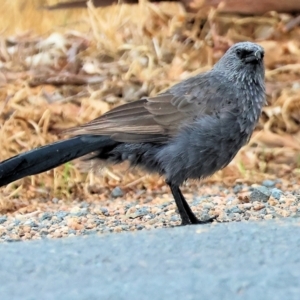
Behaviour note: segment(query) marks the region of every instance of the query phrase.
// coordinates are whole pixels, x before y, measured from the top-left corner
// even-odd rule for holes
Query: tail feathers
[[[113,146],[116,142],[106,136],[86,135],[77,136],[67,140],[60,141],[19,154],[0,163],[0,187],[27,176],[41,173],[56,167],[77,158],[81,157],[94,151],[100,150],[105,147]]]

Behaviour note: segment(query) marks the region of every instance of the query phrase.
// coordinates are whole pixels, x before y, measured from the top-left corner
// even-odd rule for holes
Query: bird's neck
[[[241,114],[247,122],[244,124],[245,128],[244,127],[245,131],[249,131],[249,133],[253,131],[256,125],[259,120],[263,107],[266,103],[265,90],[264,82],[259,80],[252,80],[248,78],[239,83],[238,86],[239,87],[242,99],[240,108]]]

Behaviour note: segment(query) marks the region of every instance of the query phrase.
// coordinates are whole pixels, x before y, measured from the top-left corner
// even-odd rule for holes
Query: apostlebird
[[[260,116],[265,100],[264,65],[263,61],[264,51],[262,47],[254,43],[248,42],[243,42],[232,45],[216,64],[208,71],[182,81],[156,96],[144,98],[116,107],[97,118],[85,124],[68,130],[71,137],[15,156],[0,163],[0,187],[26,176],[41,173],[79,157],[89,154],[90,158],[116,164],[128,160],[131,166],[139,166],[150,172],[156,172],[164,176],[170,188],[176,203],[183,225],[205,223],[213,220],[201,221],[195,216],[181,192],[179,187],[188,179],[201,179],[209,176],[228,165],[242,146],[248,142]]]

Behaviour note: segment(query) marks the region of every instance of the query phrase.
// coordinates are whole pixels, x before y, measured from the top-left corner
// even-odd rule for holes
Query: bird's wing
[[[100,117],[78,127],[72,128],[66,132],[72,135],[90,134],[99,135],[110,135],[115,141],[136,143],[141,142],[165,142],[175,135],[182,126],[189,123],[194,118],[203,115],[211,115],[217,113],[224,101],[222,93],[213,86],[222,87],[219,83],[214,82],[217,78],[212,79],[205,73],[191,78],[174,86],[167,91],[156,96],[142,99],[119,106],[107,112]]]

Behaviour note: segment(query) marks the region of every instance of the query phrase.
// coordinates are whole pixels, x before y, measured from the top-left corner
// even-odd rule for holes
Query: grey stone
[[[134,204],[132,203],[128,204],[127,204],[123,207],[125,207],[125,210],[127,210],[134,206]]]
[[[176,222],[180,220],[180,217],[178,215],[175,215],[171,216],[170,220],[174,222]]]
[[[112,190],[111,195],[113,198],[122,197],[124,194],[121,188],[120,187],[116,187]]]
[[[229,203],[235,199],[237,199],[233,196],[231,196],[227,199],[227,203]]]
[[[45,212],[40,218],[41,221],[47,220],[51,220],[52,216],[52,214],[48,212]]]
[[[267,214],[267,212],[266,208],[261,208],[263,209],[259,210],[260,215],[264,215],[263,216]]]
[[[105,220],[98,218],[96,218],[93,220],[94,222],[97,226],[105,223]]]
[[[82,208],[87,208],[91,205],[90,204],[84,201],[80,203],[79,207]]]
[[[0,219],[0,224],[2,224],[7,221],[7,217],[5,216],[1,216]]]
[[[63,219],[68,215],[68,213],[64,211],[58,211],[56,214],[57,217]]]
[[[86,216],[88,213],[89,212],[87,208],[84,208],[76,212],[70,213],[70,215],[79,217]]]
[[[137,209],[135,213],[136,217],[140,217],[146,215],[148,215],[150,212],[148,208],[147,207],[144,207]]]
[[[243,210],[242,210],[237,206],[233,206],[233,207],[226,209],[226,213],[230,214],[231,213],[236,213],[238,214],[243,212]]]
[[[14,221],[13,219],[13,224],[16,226],[20,225],[21,221],[17,219],[15,219]]]
[[[280,198],[283,193],[280,189],[274,188],[271,190],[271,194],[275,199],[280,200]]]
[[[101,209],[102,214],[106,216],[109,216],[109,213],[107,208],[103,207]]]
[[[129,230],[129,226],[127,225],[123,225],[121,226],[122,230],[127,231]]]
[[[210,219],[212,217],[210,216],[209,215],[209,214],[205,212],[201,214],[200,219],[202,221],[206,221]]]
[[[275,186],[276,182],[272,180],[264,180],[262,183],[262,185],[268,188],[271,188]]]
[[[267,188],[264,186],[260,186],[253,188],[253,189],[250,195],[250,201],[254,202],[255,201],[263,202],[267,202],[271,194],[271,191]]]
[[[152,213],[150,213],[146,216],[150,219],[153,219],[157,217],[157,215]]]
[[[203,208],[208,210],[214,207],[215,206],[211,203],[205,203],[204,205],[203,203]]]
[[[253,204],[251,203],[245,203],[243,206],[243,208],[247,210],[252,208],[253,206]]]
[[[31,220],[28,220],[24,222],[24,226],[25,225],[32,227],[39,227],[39,226],[36,222]]]
[[[240,192],[243,188],[243,185],[237,184],[239,185],[235,185],[233,188],[233,192],[236,194]]]
[[[139,224],[136,226],[137,230],[141,230],[145,228],[146,227],[140,224]]]
[[[56,204],[59,202],[59,199],[57,198],[53,198],[52,201],[55,205]]]
[[[163,209],[170,205],[170,202],[166,202],[160,205],[161,210],[162,209]]]

